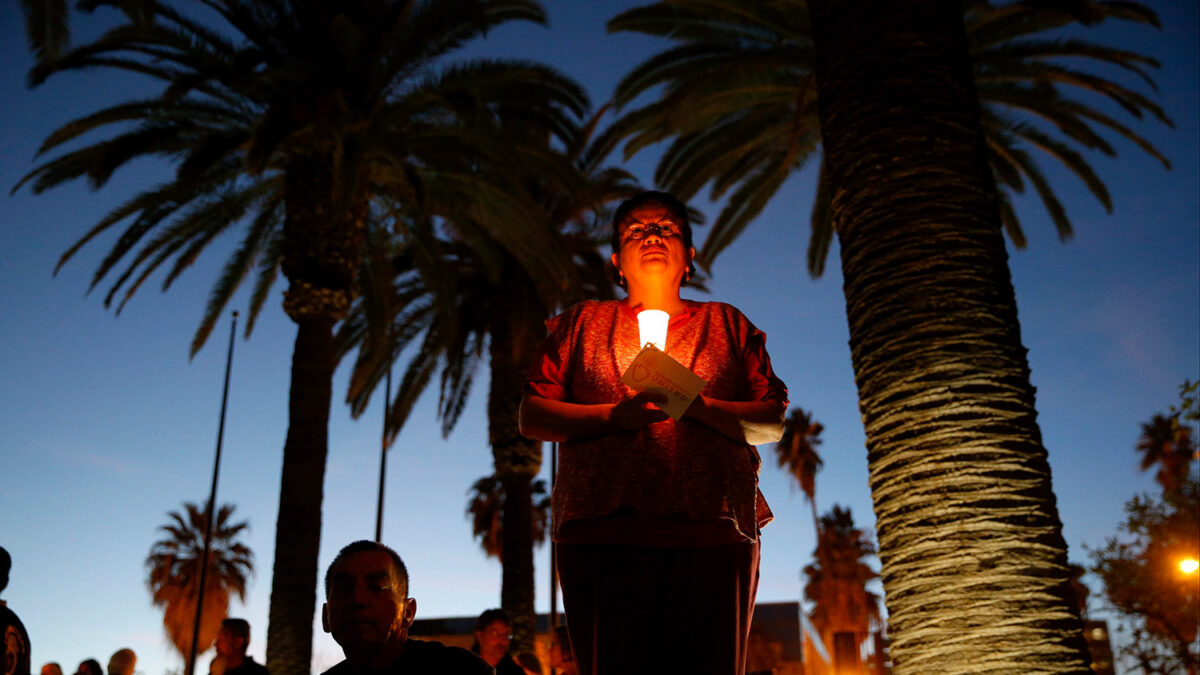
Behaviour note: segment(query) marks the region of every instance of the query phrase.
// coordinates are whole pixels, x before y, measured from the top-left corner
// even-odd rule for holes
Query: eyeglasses
[[[627,227],[621,237],[621,242],[637,241],[654,234],[662,238],[677,237],[681,236],[682,227],[673,221],[665,220],[655,223],[644,223],[637,221]]]

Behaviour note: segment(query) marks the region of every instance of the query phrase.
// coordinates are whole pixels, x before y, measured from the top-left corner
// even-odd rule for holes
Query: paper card
[[[665,353],[652,346],[648,345],[641,351],[621,378],[621,382],[639,392],[650,390],[663,393],[667,398],[666,404],[657,405],[675,420],[679,420],[695,398],[707,384],[705,380],[696,375]]]

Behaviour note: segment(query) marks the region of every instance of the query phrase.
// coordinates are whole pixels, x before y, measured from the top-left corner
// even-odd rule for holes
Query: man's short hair
[[[388,554],[392,561],[392,571],[401,584],[401,595],[403,599],[408,596],[409,578],[406,566],[400,556],[392,549],[378,542],[367,540],[358,540],[347,545],[340,550],[328,567],[324,579],[324,590],[326,599],[328,599],[333,570],[344,557],[351,554],[363,552],[378,551]]]
[[[11,557],[7,550],[0,546],[0,591],[3,591],[6,587],[8,583],[11,566]]]
[[[132,672],[136,663],[136,654],[131,648],[122,648],[117,651],[111,656],[107,666],[107,671],[108,675],[127,675]]]
[[[492,624],[496,622],[502,622],[511,626],[511,620],[507,611],[501,608],[495,608],[486,610],[480,614],[476,621],[474,631],[484,631]]]
[[[248,646],[250,639],[250,625],[245,619],[237,618],[225,618],[221,624],[221,629],[228,631],[234,637],[243,639]]]

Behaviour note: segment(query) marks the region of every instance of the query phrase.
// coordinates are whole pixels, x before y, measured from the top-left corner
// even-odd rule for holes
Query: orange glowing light
[[[639,327],[639,336],[641,345],[652,344],[661,351],[665,351],[665,344],[669,319],[669,314],[661,310],[642,310],[637,316]]]
[[[1179,562],[1179,570],[1185,574],[1195,574],[1200,568],[1200,561],[1193,558],[1185,558]]]

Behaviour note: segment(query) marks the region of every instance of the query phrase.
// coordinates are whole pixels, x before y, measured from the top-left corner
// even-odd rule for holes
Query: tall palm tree
[[[819,150],[818,96],[814,78],[813,32],[805,0],[747,3],[734,0],[662,2],[628,11],[611,20],[608,28],[668,37],[678,45],[643,62],[621,81],[614,96],[617,105],[627,105],[648,91],[661,91],[656,100],[627,113],[611,133],[629,137],[625,154],[673,138],[657,167],[655,182],[680,196],[691,197],[709,184],[713,200],[730,195],[698,257],[705,268],[754,220],[787,178],[803,169]],[[1158,63],[1138,53],[1053,31],[1069,24],[1093,24],[1109,18],[1159,26],[1155,12],[1137,3],[1084,1],[1070,3],[966,1],[963,5],[972,77],[980,100],[988,163],[1000,188],[999,201],[1004,227],[1015,247],[1025,246],[1025,235],[1010,201],[1032,185],[1063,240],[1072,236],[1072,224],[1035,157],[1039,154],[1057,162],[1076,175],[1101,204],[1111,211],[1111,196],[1079,150],[1096,150],[1113,157],[1117,151],[1100,133],[1108,132],[1129,140],[1169,168],[1167,159],[1122,121],[1101,111],[1093,101],[1106,97],[1135,119],[1151,116],[1171,124],[1157,104],[1109,75],[1116,70],[1131,72],[1153,85],[1147,71]],[[821,168],[812,213],[808,265],[813,276],[822,274],[833,232],[828,172]]]
[[[1140,469],[1145,471],[1157,466],[1156,479],[1166,492],[1177,491],[1187,478],[1196,448],[1192,438],[1191,428],[1186,424],[1181,424],[1178,415],[1155,414],[1150,421],[1141,424],[1142,432],[1136,445],[1136,450],[1141,454]]]
[[[979,672],[1086,673],[1090,662],[1069,580],[1068,561],[1034,403],[1002,232],[1003,219],[974,81],[961,3],[943,0],[878,3],[861,0],[810,0],[822,142],[833,222],[840,242],[852,358],[867,442],[869,471],[896,673]]]
[[[300,675],[309,671],[334,351],[333,330],[354,299],[367,226],[383,199],[418,205],[425,199],[470,210],[491,241],[541,278],[560,278],[564,272],[537,254],[546,242],[517,226],[527,213],[506,194],[476,180],[467,157],[498,163],[496,140],[476,121],[502,111],[554,126],[577,93],[547,69],[527,63],[480,61],[443,65],[452,51],[510,19],[544,22],[544,13],[536,0],[262,0],[217,0],[203,4],[225,23],[215,29],[158,0],[88,0],[86,8],[108,5],[128,10],[127,19],[93,41],[35,67],[30,77],[35,85],[56,72],[95,67],[134,71],[163,83],[161,95],[115,105],[64,125],[44,141],[42,152],[51,151],[89,131],[105,130],[110,136],[44,162],[23,179],[37,192],[82,176],[99,188],[118,167],[144,155],[166,158],[176,171],[110,212],[62,257],[60,266],[93,238],[125,221],[125,231],[96,270],[93,286],[124,263],[105,300],[120,307],[152,274],[167,265],[164,287],[169,286],[218,235],[237,228],[243,238],[215,285],[192,348],[198,350],[233,293],[247,277],[254,276],[247,334],[281,271],[288,283],[282,307],[296,325],[267,641],[267,666],[275,675]]]
[[[805,596],[814,603],[810,614],[812,623],[828,649],[835,650],[834,667],[836,673],[865,672],[864,665],[857,657],[861,645],[881,622],[878,596],[867,588],[867,584],[878,576],[865,559],[875,556],[875,548],[866,532],[855,527],[850,509],[835,505],[832,510],[820,517],[815,561],[804,568],[806,578]]]
[[[393,253],[388,265],[375,265],[370,272],[389,278],[389,285],[374,281],[361,283],[375,294],[388,287],[384,298],[361,297],[337,338],[342,352],[359,349],[347,397],[355,414],[361,413],[393,360],[409,359],[391,405],[388,427],[393,435],[403,426],[415,402],[440,372],[438,415],[445,435],[451,433],[466,403],[476,370],[486,355],[489,371],[488,432],[496,478],[504,486],[501,605],[513,618],[513,651],[532,651],[534,630],[532,483],[542,464],[541,443],[519,434],[518,413],[524,378],[544,337],[544,320],[558,309],[586,297],[612,297],[599,248],[604,203],[636,193],[638,185],[626,171],[604,166],[605,154],[587,142],[602,110],[577,129],[553,129],[511,120],[498,120],[515,146],[503,162],[477,162],[474,173],[510,195],[523,195],[536,210],[514,226],[524,227],[547,262],[555,261],[571,270],[567,282],[551,286],[530,273],[529,267],[490,241],[471,213],[452,214],[439,221],[399,213],[391,229]],[[556,138],[564,149],[555,151],[546,139]],[[416,350],[407,358],[403,352],[411,345]],[[540,245],[539,235],[553,244]]]
[[[20,0],[21,7],[25,22],[26,34],[30,48],[40,63],[49,64],[64,52],[69,42],[68,4],[66,0]]]
[[[171,522],[159,528],[165,533],[163,538],[154,543],[146,560],[147,582],[154,605],[164,609],[163,624],[172,645],[185,660],[190,656],[204,550],[204,540],[207,529],[207,506],[185,501],[183,513],[172,511],[168,513]],[[210,647],[227,612],[230,596],[235,594],[244,602],[247,578],[253,574],[253,553],[239,538],[248,525],[246,521],[231,523],[234,504],[224,504],[217,512],[212,534],[197,651],[202,652]]]
[[[495,557],[503,564],[503,513],[505,497],[502,481],[492,474],[482,478],[474,483],[468,493],[469,498],[466,513],[472,524],[472,533],[479,541],[481,548],[488,557]],[[550,498],[545,480],[537,480],[532,483],[531,494],[533,500],[532,539],[535,545],[544,543],[548,529]]]
[[[814,531],[820,533],[820,527],[815,506],[815,477],[823,463],[816,449],[821,443],[820,435],[823,430],[823,425],[813,419],[809,413],[798,407],[792,409],[785,423],[783,435],[775,445],[778,465],[788,471],[796,481],[810,504],[814,523]]]

